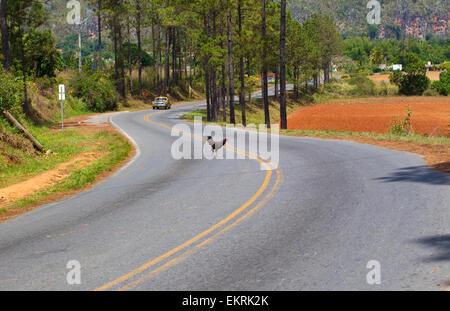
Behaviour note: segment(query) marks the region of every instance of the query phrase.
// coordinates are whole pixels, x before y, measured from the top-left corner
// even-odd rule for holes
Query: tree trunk
[[[223,118],[223,122],[227,122],[226,107],[226,95],[227,91],[226,82],[226,75],[225,64],[222,64],[221,84],[220,91],[220,103],[222,107]]]
[[[217,75],[215,71],[216,70],[210,70],[211,72],[211,94],[212,102],[211,100],[212,112],[212,120],[213,122],[217,122],[218,120],[218,104],[217,79]]]
[[[102,5],[102,0],[98,0],[98,17],[97,15],[98,23],[98,59],[97,70],[98,72],[102,72],[102,27],[102,19],[101,15]]]
[[[172,50],[172,81],[176,84],[178,79],[177,75],[177,71],[176,52],[176,28],[174,27],[173,26],[171,34]]]
[[[211,121],[211,98],[210,79],[208,66],[208,62],[207,59],[204,63],[205,77],[205,87],[207,106],[207,120],[208,122]]]
[[[161,29],[159,24],[158,22],[157,29],[157,36],[158,34],[157,41],[157,51],[156,60],[157,72],[156,70],[157,75],[157,79],[158,89],[160,89],[161,77]]]
[[[263,45],[262,52],[262,63],[263,61],[262,68],[263,80],[262,91],[264,108],[265,118],[265,123],[268,129],[270,127],[270,122],[271,124],[270,117],[269,105],[268,86],[268,78],[267,59],[266,39],[267,41],[266,34],[266,0],[261,0],[262,12],[262,41]]]
[[[330,78],[329,80],[329,63],[327,63],[329,62],[325,63],[323,67],[324,75],[324,84],[329,82]]]
[[[141,10],[140,1],[137,1],[136,10],[137,8],[137,17],[136,15],[137,22],[136,33],[137,37],[138,51],[138,93],[139,97],[142,97],[143,86],[142,85],[142,67],[143,69],[142,62],[142,50],[141,29]]]
[[[245,71],[244,64],[244,58],[241,53],[239,61],[240,73],[239,71],[240,79],[240,87],[239,100],[241,108],[242,119],[242,123],[245,127],[246,126],[246,122],[245,91],[245,78],[244,69]],[[242,0],[239,0],[238,7],[238,17],[239,33],[239,37],[242,45]]]
[[[79,25],[78,35],[78,39],[79,57],[79,73],[83,72],[82,71],[82,47],[81,30],[81,25]]]
[[[212,121],[217,123],[218,119],[218,105],[217,78],[217,74],[214,68],[211,68],[211,89],[212,103],[211,101],[212,109]],[[213,26],[212,33],[212,38],[216,39],[216,15],[214,11],[212,14],[212,22]]]
[[[117,33],[118,35],[117,28],[117,17],[115,13],[114,12],[113,21],[113,42],[114,62],[114,78],[117,91],[119,91],[120,87],[119,86],[119,80],[118,61],[118,56],[117,37]]]
[[[20,44],[19,45],[21,62],[21,66],[23,77],[23,90],[24,98],[23,107],[22,105],[23,110],[28,117],[31,117],[31,109],[30,104],[28,100],[27,85],[26,86],[27,78],[27,73],[25,61],[25,56],[23,42],[22,38],[24,36],[21,28],[19,26],[19,35],[20,41],[19,39]]]
[[[298,82],[298,71],[296,67],[295,66],[293,71],[294,77],[294,96],[296,100],[298,97],[298,93],[299,95],[298,90],[299,89]]]
[[[120,24],[119,23],[118,32],[118,36],[119,54],[119,58],[120,78],[120,93],[124,100],[126,100],[126,95],[125,74],[125,67],[124,58],[123,43],[122,28]]]
[[[44,148],[37,139],[30,134],[9,112],[5,111],[4,114],[7,119],[15,126],[24,133],[24,134],[33,144],[36,149],[43,153],[45,153],[46,152]]]
[[[208,122],[212,120],[211,115],[211,83],[210,79],[208,66],[208,62],[206,60],[205,67],[205,85],[206,91],[207,109],[207,120]]]
[[[204,57],[203,61],[203,65],[205,74],[205,83],[207,106],[207,120],[208,122],[212,120],[211,105],[212,105],[211,96],[211,83],[210,76],[209,61],[207,57]],[[209,35],[210,34],[210,30],[209,21],[207,15],[205,15],[204,18],[204,33]]]
[[[165,65],[164,84],[164,92],[166,95],[169,91],[169,87],[170,63],[170,29],[171,28],[167,27],[165,33],[166,31],[166,38],[165,57]]]
[[[10,71],[10,55],[9,40],[9,36],[7,24],[7,0],[1,0],[0,13],[0,23],[2,47],[2,53],[4,57],[3,65],[6,71]]]
[[[281,24],[280,35],[280,120],[281,124],[280,125],[281,129],[287,129],[287,107],[286,100],[286,0],[281,0],[281,21],[280,26]]]
[[[152,40],[152,55],[153,61],[152,68],[153,66],[153,71],[155,74],[153,80],[153,85],[155,89],[158,82],[157,81],[157,76],[156,71],[157,73],[156,58],[156,43],[155,34],[156,30],[154,22],[153,23],[153,19],[151,24]]]
[[[229,101],[230,119],[230,123],[235,124],[236,124],[235,116],[234,101],[234,73],[233,54],[232,33],[231,12],[231,10],[228,14],[227,18],[228,30],[228,63],[229,85]]]
[[[279,73],[278,68],[276,68],[275,73],[275,77],[274,92],[274,96],[275,100],[278,100],[279,88],[278,89],[279,77]]]
[[[193,60],[191,52],[189,52],[189,85],[192,89],[192,74],[193,76],[192,70],[193,64]]]
[[[188,79],[188,71],[187,67],[188,61],[188,54],[186,49],[185,47],[183,59],[184,69],[184,81],[187,81]]]
[[[133,69],[132,65],[131,48],[131,41],[130,22],[128,17],[127,23],[127,27],[128,43],[128,65],[129,75],[130,85],[129,83],[130,89],[130,93],[132,96],[133,92],[133,80],[132,73]]]

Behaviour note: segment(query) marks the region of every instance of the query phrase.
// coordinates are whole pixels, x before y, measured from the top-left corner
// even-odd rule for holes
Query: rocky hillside
[[[448,32],[450,17],[449,0],[378,0],[382,6],[381,17],[381,24],[376,27],[372,27],[372,35],[381,38],[400,38],[402,34],[408,34],[420,39],[425,39],[428,33],[443,38],[449,38]],[[341,33],[345,36],[356,36],[368,33],[367,13],[371,10],[366,7],[370,0],[288,0],[290,10],[293,16],[302,23],[314,13],[325,14],[333,17]],[[76,34],[76,27],[67,24],[66,19],[68,9],[66,9],[67,0],[54,0],[45,3],[49,18],[46,27],[51,27],[59,41],[70,35]],[[95,8],[88,5],[88,0],[80,1],[82,5],[83,37],[87,40],[95,38],[96,24]]]
[[[67,21],[67,15],[70,10],[66,8],[67,0],[52,0],[54,1],[45,2],[44,5],[48,16],[48,20],[44,26],[51,28],[57,39],[60,43],[66,36],[77,35],[79,26],[73,25],[69,25]],[[97,30],[97,21],[94,9],[90,6],[88,1],[84,0],[85,1],[80,1],[81,5],[82,33],[83,39],[91,39],[95,37],[95,33]]]
[[[401,34],[411,35],[420,39],[426,38],[427,34],[431,34],[443,38],[448,38],[448,28],[450,19],[449,0],[379,0],[382,8],[381,15],[381,22],[375,35],[380,38],[390,38],[401,37]],[[370,0],[289,0],[290,9],[294,17],[301,22],[308,18],[312,13],[328,14],[334,18],[339,29],[344,36],[360,35],[368,32],[368,23],[366,17],[370,10],[366,7]]]

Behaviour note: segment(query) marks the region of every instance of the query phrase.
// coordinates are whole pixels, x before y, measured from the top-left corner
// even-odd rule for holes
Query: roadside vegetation
[[[0,171],[0,176],[2,180],[1,188],[10,184],[14,184],[38,174],[52,169],[57,165],[71,159],[76,155],[81,153],[88,152],[95,154],[97,158],[86,165],[78,165],[74,164],[68,176],[61,181],[32,194],[22,199],[17,200],[0,208],[0,218],[9,216],[6,214],[14,214],[19,213],[21,209],[26,209],[53,199],[51,197],[60,198],[72,194],[89,186],[93,183],[103,174],[107,174],[115,169],[129,157],[132,147],[130,143],[120,135],[109,131],[101,131],[82,134],[75,130],[69,130],[60,141],[55,144],[55,149],[61,152],[56,158],[43,157],[26,159],[18,167],[16,164],[12,170],[4,169]],[[83,144],[83,148],[75,147],[71,147],[73,143]],[[49,135],[45,138],[53,140],[58,135]]]

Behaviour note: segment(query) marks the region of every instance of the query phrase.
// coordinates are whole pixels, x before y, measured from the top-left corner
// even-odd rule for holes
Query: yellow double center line
[[[265,162],[256,156],[234,149],[229,149],[238,154],[245,154],[250,158],[258,162],[267,168],[266,175],[263,183],[257,191],[249,200],[236,210],[216,224],[194,237],[164,254],[148,262],[127,274],[120,277],[115,280],[94,290],[97,291],[102,291],[110,289],[113,287],[119,287],[118,290],[128,290],[133,288],[152,277],[158,273],[165,270],[178,263],[199,250],[253,214],[259,209],[266,204],[269,199],[273,197],[281,181],[282,177],[281,170],[278,168],[276,172],[277,177],[272,188],[259,203],[255,205],[252,209],[248,210],[250,206],[254,204],[264,193],[270,183],[272,175],[272,168]],[[152,270],[150,269],[165,260],[195,244],[212,233],[217,230],[213,235],[158,267]],[[148,114],[144,118],[146,122],[160,126],[172,130],[172,127],[151,120],[150,117],[160,113],[161,112]],[[127,284],[123,283],[144,272],[148,273]],[[195,139],[204,139],[190,134]]]

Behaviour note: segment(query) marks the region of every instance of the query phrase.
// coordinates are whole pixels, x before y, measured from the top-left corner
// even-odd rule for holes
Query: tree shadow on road
[[[425,261],[430,261],[434,262],[443,261],[450,261],[450,235],[441,235],[437,236],[428,237],[417,240],[417,243],[421,244],[427,247],[434,248],[435,251],[432,257],[427,258]]]
[[[450,185],[450,174],[438,172],[432,169],[428,166],[417,166],[411,167],[402,168],[391,174],[390,176],[377,178],[376,180],[387,182],[413,182],[429,184],[434,185]]]

